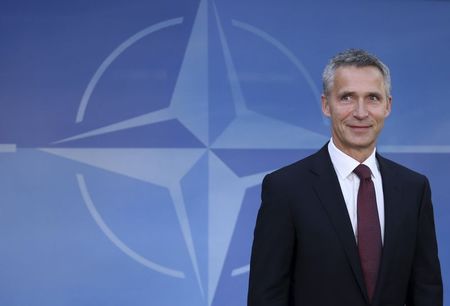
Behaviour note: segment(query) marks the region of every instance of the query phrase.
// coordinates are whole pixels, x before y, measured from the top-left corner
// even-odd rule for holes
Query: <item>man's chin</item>
[[[375,145],[375,138],[367,135],[361,136],[357,137],[352,137],[347,143],[350,148],[360,151],[361,150],[365,150],[373,148]]]
[[[373,141],[360,141],[352,143],[352,147],[360,151],[371,149],[373,149],[375,146],[375,142]]]

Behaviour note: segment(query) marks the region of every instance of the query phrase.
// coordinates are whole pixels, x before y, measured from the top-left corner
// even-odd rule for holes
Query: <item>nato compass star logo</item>
[[[58,148],[44,148],[43,151],[165,188],[169,193],[199,289],[208,305],[212,304],[217,289],[246,190],[260,184],[266,172],[243,176],[238,175],[214,151],[222,149],[274,149],[317,148],[326,141],[327,137],[291,124],[258,113],[249,109],[242,91],[225,34],[216,9],[212,10],[219,37],[227,74],[226,78],[231,92],[231,106],[234,110],[234,116],[227,125],[218,129],[211,120],[209,83],[208,38],[208,2],[203,0],[200,4],[170,102],[167,107],[57,141]],[[65,144],[143,126],[152,125],[173,120],[177,121],[201,142],[201,147],[156,148],[61,148]],[[197,167],[206,171],[200,175],[207,179],[205,194],[207,198],[207,264],[202,266],[199,259],[205,254],[198,254],[192,229],[193,225],[186,205],[186,191],[183,187],[183,179]],[[120,239],[120,234],[110,227],[92,197],[89,185],[84,175],[79,172],[76,177],[84,201],[91,215],[103,233],[122,251],[135,261],[156,272],[176,278],[186,278],[186,272],[159,263],[133,249]],[[89,109],[89,102],[98,84],[107,73],[111,65],[137,43],[152,35],[183,24],[183,18],[176,18],[153,25],[135,34],[123,42],[104,60],[91,79],[81,100],[76,117],[76,123],[82,123]],[[305,79],[318,102],[319,92],[301,62],[284,46],[268,34],[250,25],[234,20],[232,25],[257,37],[285,56]],[[248,272],[248,265],[234,267],[230,277],[234,277]],[[206,269],[207,277],[201,277]],[[212,138],[211,130],[216,134]],[[202,167],[205,161],[208,167]]]

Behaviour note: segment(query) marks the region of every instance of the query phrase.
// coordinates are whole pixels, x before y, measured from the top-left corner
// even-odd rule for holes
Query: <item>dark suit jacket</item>
[[[262,184],[262,204],[258,214],[251,257],[248,305],[253,306],[352,306],[369,305],[360,264],[356,241],[340,186],[326,146],[319,151],[305,159],[267,175]],[[383,182],[385,213],[385,235],[379,274],[372,305],[385,306],[442,306],[443,293],[440,267],[438,256],[430,188],[426,177],[377,155]]]

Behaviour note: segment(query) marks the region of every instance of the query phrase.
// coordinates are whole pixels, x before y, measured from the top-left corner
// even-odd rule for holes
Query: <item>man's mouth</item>
[[[365,130],[370,128],[372,126],[368,125],[349,125],[350,128],[356,130]]]

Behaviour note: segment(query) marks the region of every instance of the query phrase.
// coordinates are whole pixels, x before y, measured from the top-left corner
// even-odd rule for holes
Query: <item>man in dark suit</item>
[[[265,176],[262,186],[262,203],[258,214],[251,257],[248,306],[360,306],[365,305],[388,306],[443,306],[443,292],[436,238],[430,188],[426,177],[380,156],[375,149],[377,138],[391,109],[390,82],[389,69],[376,57],[363,50],[350,49],[333,57],[325,69],[323,76],[324,92],[322,98],[322,112],[331,119],[331,140],[316,153],[300,161]]]

